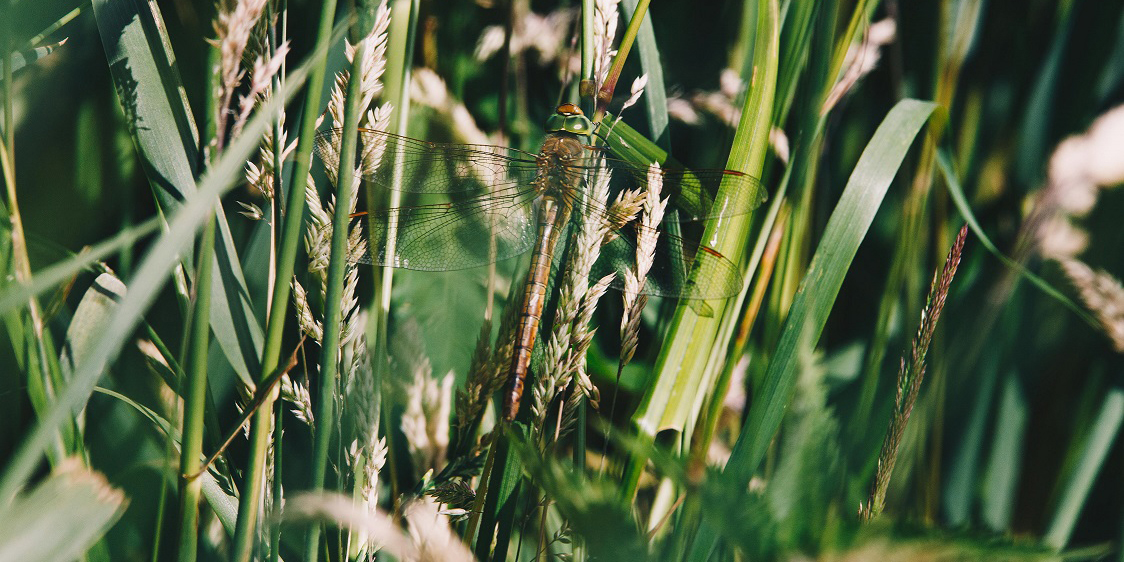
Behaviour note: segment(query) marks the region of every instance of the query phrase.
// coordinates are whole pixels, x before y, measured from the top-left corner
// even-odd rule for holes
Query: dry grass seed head
[[[1066,259],[1062,264],[1064,271],[1078,290],[1085,305],[1094,314],[1117,353],[1124,353],[1124,287],[1118,279],[1103,270],[1095,271],[1083,262],[1073,259]]]

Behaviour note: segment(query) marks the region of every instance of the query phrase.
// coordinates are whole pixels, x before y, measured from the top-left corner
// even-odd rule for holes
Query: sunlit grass
[[[424,3],[414,0],[307,6],[251,0],[150,5],[96,0],[82,9],[53,2],[6,4],[0,16],[3,203],[0,387],[0,560],[374,560],[1046,559],[1103,557],[1120,550],[1124,503],[1113,473],[1124,409],[1117,383],[1124,344],[1120,209],[1123,74],[1108,46],[1124,44],[1121,16],[1120,5],[1066,2],[1021,7],[966,1],[850,5],[768,0],[714,3],[589,0],[579,3]],[[535,190],[565,182],[538,153],[546,120],[563,101],[584,109],[597,133],[582,139],[582,191],[560,198],[564,217],[545,281],[528,284],[529,255],[551,207]],[[511,375],[526,355],[531,369],[518,385]],[[520,308],[542,301],[541,319]]]

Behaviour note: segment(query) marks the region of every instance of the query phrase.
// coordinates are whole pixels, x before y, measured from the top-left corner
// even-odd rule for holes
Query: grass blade
[[[322,5],[316,41],[316,52],[309,57],[310,73],[294,165],[291,169],[290,189],[286,198],[286,211],[273,285],[259,380],[264,380],[280,363],[285,321],[289,311],[291,288],[297,253],[304,231],[304,219],[306,206],[305,193],[310,167],[316,119],[320,112],[326,72],[326,51],[342,34],[342,25],[332,34],[331,27],[336,5],[335,0],[327,0]],[[250,455],[241,496],[247,500],[240,506],[233,550],[236,558],[248,559],[252,552],[252,540],[256,528],[258,498],[262,492],[271,421],[271,405],[268,399],[256,413],[251,424]]]
[[[711,352],[725,346],[725,342],[715,341],[725,316],[737,313],[725,306],[722,314],[703,317],[689,303],[682,303],[677,309],[657,363],[658,377],[648,389],[633,419],[642,432],[652,436],[659,430],[671,428],[682,430],[695,410],[698,393],[707,393],[713,380],[707,368]],[[768,14],[760,25],[766,25],[767,29],[759,29],[755,55],[756,78],[743,107],[741,119],[726,168],[755,177],[761,176],[767,151],[778,65],[779,14],[776,2],[763,0],[759,5],[759,13]],[[703,234],[703,242],[724,255],[741,259],[748,241],[751,215],[742,215],[727,221],[710,221]],[[635,484],[636,471],[642,463],[633,464],[629,488]]]
[[[1060,549],[1067,545],[1097,475],[1105,465],[1109,453],[1124,420],[1124,389],[1115,386],[1106,395],[1096,419],[1093,423],[1075,472],[1065,486],[1049,527],[1044,535],[1044,541],[1052,547]]]
[[[178,544],[179,561],[193,562],[197,556],[199,504],[202,483],[198,478],[186,477],[199,471],[202,452],[205,410],[207,403],[207,359],[210,337],[209,312],[212,280],[214,276],[213,257],[215,242],[216,219],[213,215],[207,222],[200,244],[200,268],[196,278],[193,312],[191,317],[188,353],[188,371],[180,384],[184,415],[181,442],[179,489],[180,509],[180,534]]]
[[[0,294],[0,315],[13,311],[29,299],[40,295],[73,277],[93,264],[121,250],[134,244],[141,238],[156,231],[163,222],[160,218],[153,218],[143,223],[129,227],[118,234],[88,249],[65,260],[58,262],[36,272],[30,283],[24,284],[12,285]]]
[[[726,471],[740,487],[746,485],[764,457],[765,451],[777,430],[795,386],[799,358],[817,343],[847,271],[878,209],[908,150],[924,125],[938,108],[932,103],[906,99],[895,105],[874,134],[860,158],[826,227],[820,244],[790,308],[779,342],[770,362],[763,386],[755,391],[754,403],[726,466]],[[693,560],[705,560],[715,545],[715,532],[703,526],[692,555]]]
[[[642,20],[636,40],[638,53],[642,70],[647,77],[647,85],[644,90],[645,105],[650,131],[650,137],[654,139],[655,144],[665,151],[670,151],[669,117],[667,110],[667,95],[662,66],[650,15]],[[622,6],[626,19],[631,19],[637,7],[637,0],[622,0]]]
[[[342,336],[344,279],[348,265],[348,239],[350,219],[350,206],[346,203],[355,200],[356,147],[358,143],[358,126],[361,112],[360,103],[364,60],[372,46],[370,41],[361,41],[354,56],[347,87],[338,173],[336,203],[333,217],[330,254],[326,283],[322,349],[319,372],[320,386],[316,414],[318,421],[315,429],[311,490],[322,491],[325,486],[330,443],[336,427],[341,341]],[[305,544],[305,560],[317,562],[320,551],[320,525],[311,525]],[[369,30],[352,29],[352,42],[366,36]]]
[[[159,205],[165,214],[174,214],[195,189],[201,162],[198,150],[199,139],[194,119],[188,105],[158,6],[153,2],[134,0],[119,2],[97,0],[92,4],[119,99],[134,136],[135,143]],[[259,370],[259,353],[262,343],[262,330],[256,319],[232,237],[224,213],[217,212],[219,242],[216,247],[217,271],[212,288],[211,323],[218,343],[237,373],[248,383]],[[186,271],[193,271],[192,258],[185,254],[183,261]]]
[[[764,388],[760,390],[748,419],[726,469],[747,479],[756,468],[779,423],[795,381],[796,362],[803,350],[815,345],[858,247],[864,238],[887,190],[912,142],[936,109],[935,104],[914,100],[903,100],[892,109],[867,145],[826,227],[819,247],[789,312],[779,346],[770,363]]]

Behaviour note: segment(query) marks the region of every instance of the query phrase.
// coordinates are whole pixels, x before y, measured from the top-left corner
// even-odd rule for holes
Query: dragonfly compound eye
[[[592,134],[593,130],[593,125],[591,121],[581,113],[581,111],[571,104],[563,104],[556,112],[548,118],[545,129],[547,133],[565,132],[581,136],[588,136]],[[569,108],[573,108],[574,112],[564,111]]]

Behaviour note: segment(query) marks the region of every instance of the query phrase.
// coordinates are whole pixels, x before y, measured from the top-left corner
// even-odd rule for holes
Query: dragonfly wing
[[[393,208],[355,218],[355,226],[364,230],[364,239],[368,241],[369,252],[359,255],[358,261],[400,268],[429,271],[457,270],[483,265],[522,254],[532,247],[536,233],[532,203],[533,191],[478,197],[451,203]]]
[[[536,174],[536,155],[500,146],[434,143],[369,129],[360,129],[357,159],[362,176],[376,188],[426,194],[486,193],[500,188],[529,182]],[[342,129],[331,129],[318,133],[316,141],[317,152],[333,181],[338,163]]]
[[[671,197],[670,210],[679,211],[664,219],[680,222],[697,221],[715,217],[735,216],[749,213],[758,208],[767,198],[767,191],[758,179],[746,174],[729,170],[713,169],[686,170],[682,169],[660,169],[663,197]],[[649,181],[649,171],[647,166],[641,166],[628,161],[594,155],[583,159],[578,165],[586,170],[606,166],[611,170],[610,199],[623,191],[647,188]]]
[[[736,295],[741,289],[743,277],[738,266],[725,256],[710,248],[694,244],[677,235],[661,231],[657,238],[651,267],[640,293],[655,296],[690,299],[721,299]],[[642,227],[627,227],[615,232],[616,237],[602,247],[600,257],[591,271],[591,278],[598,279],[609,273],[616,273],[612,286],[623,290],[623,279],[626,271],[635,271],[637,259],[637,238],[635,233]]]

